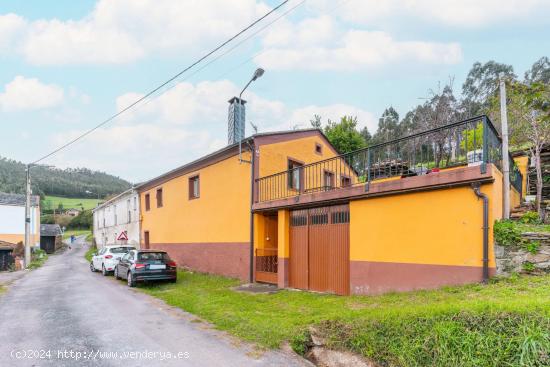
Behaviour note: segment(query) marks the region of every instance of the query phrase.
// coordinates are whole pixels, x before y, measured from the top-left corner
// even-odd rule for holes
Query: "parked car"
[[[112,246],[106,246],[102,248],[99,252],[94,254],[90,263],[90,270],[93,272],[97,271],[101,271],[104,276],[108,275],[115,270],[115,267],[118,263],[121,258],[131,250],[135,250],[135,246],[125,245],[114,245]]]
[[[132,250],[123,256],[115,268],[114,274],[117,279],[126,279],[128,286],[133,287],[139,282],[145,281],[166,280],[172,282],[177,282],[177,277],[176,264],[165,251],[153,250]]]

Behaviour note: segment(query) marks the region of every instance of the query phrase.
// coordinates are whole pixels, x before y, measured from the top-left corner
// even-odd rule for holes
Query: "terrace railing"
[[[480,116],[414,134],[306,165],[293,164],[288,170],[257,179],[257,202],[263,202],[287,198],[315,192],[320,192],[364,185],[367,192],[371,182],[429,174],[437,170],[467,165],[478,165],[483,174],[486,170],[486,164],[491,163],[502,169],[501,153],[502,143],[499,134],[487,116]],[[511,182],[521,194],[521,174],[515,165],[513,159],[510,159]]]

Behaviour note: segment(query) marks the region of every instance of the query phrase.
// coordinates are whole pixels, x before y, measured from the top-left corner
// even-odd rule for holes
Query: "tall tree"
[[[519,146],[524,145],[528,145],[532,157],[534,157],[536,174],[536,208],[542,222],[545,218],[545,214],[541,204],[542,200],[543,178],[542,174],[541,155],[542,148],[550,143],[550,85],[536,82],[531,84],[527,84],[517,82],[511,83],[508,94],[508,111],[511,117],[511,124],[510,135],[512,144]]]
[[[534,63],[529,71],[525,72],[525,81],[530,84],[537,82],[545,84],[550,84],[550,59],[547,57],[542,57]]]
[[[499,78],[501,75],[508,80],[515,80],[516,76],[511,65],[504,64],[492,61],[483,64],[479,62],[474,63],[467,76],[462,88],[462,92],[464,100],[462,104],[463,108],[468,116],[473,116],[481,114],[489,107],[488,99],[495,94],[499,84]]]
[[[324,130],[326,136],[336,149],[341,153],[346,153],[365,147],[366,145],[364,138],[357,129],[357,117],[351,116],[343,116],[340,120],[340,122],[334,122],[328,119],[328,123]]]
[[[399,115],[395,109],[391,106],[385,109],[382,115],[379,119],[378,124],[378,128],[372,139],[375,144],[378,144],[389,141],[398,137],[399,137]]]
[[[365,143],[368,147],[368,145],[372,145],[372,136],[369,131],[367,126],[365,126],[360,132],[361,135],[365,141]]]
[[[310,119],[310,123],[313,128],[322,129],[322,125],[321,116],[316,114],[315,114],[313,119]]]
[[[452,123],[456,120],[458,112],[458,103],[453,93],[452,85],[454,80],[451,78],[447,84],[440,90],[436,92],[431,89],[430,93],[432,97],[421,106],[417,107],[417,111],[416,116],[418,120],[417,128],[421,131],[430,130]],[[447,161],[450,159],[450,152],[445,149],[445,144],[451,140],[450,130],[445,130],[432,133],[429,137],[433,144],[433,153],[436,167],[440,166],[441,160],[445,158],[445,153]]]

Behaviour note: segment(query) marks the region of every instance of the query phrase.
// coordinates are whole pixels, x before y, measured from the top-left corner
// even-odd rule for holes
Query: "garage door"
[[[349,222],[350,218],[348,205],[332,206],[291,211],[289,278],[290,287],[345,295],[349,293]]]

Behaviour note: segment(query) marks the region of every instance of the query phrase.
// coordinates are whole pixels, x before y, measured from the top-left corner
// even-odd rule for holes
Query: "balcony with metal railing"
[[[431,182],[442,181],[434,177],[445,172],[449,176],[457,177],[459,168],[464,168],[466,172],[476,172],[480,178],[487,178],[489,163],[502,170],[501,150],[502,142],[497,130],[487,116],[479,116],[444,126],[417,133],[324,160],[308,164],[290,167],[285,171],[257,179],[255,201],[257,207],[267,207],[266,203],[285,200],[289,203],[298,203],[304,197],[309,195],[308,201],[328,200],[344,196],[346,192],[351,194],[370,193],[377,184],[407,179],[418,185],[422,182],[419,177],[430,178]],[[522,175],[510,156],[510,183],[521,195],[522,183]],[[389,186],[402,187],[404,182],[394,182]]]

